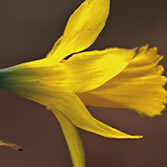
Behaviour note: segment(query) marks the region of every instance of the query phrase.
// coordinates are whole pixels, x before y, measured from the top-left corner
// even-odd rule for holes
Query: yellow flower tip
[[[135,136],[134,140],[135,139],[141,139],[145,136]]]
[[[129,135],[125,138],[123,139],[140,139],[144,137],[141,135],[133,135],[135,136],[131,135]]]
[[[156,68],[156,72],[159,76],[160,75],[164,72],[164,67],[162,65],[158,65]],[[164,78],[164,86],[166,84],[166,80],[167,81],[165,76],[161,76]]]
[[[164,57],[157,54],[158,50],[158,48],[156,47],[149,47],[149,44],[145,44],[147,45],[144,45],[138,48],[138,53],[142,52],[146,52],[150,54],[151,55],[161,57],[161,59]]]
[[[149,48],[149,44],[146,44],[142,46],[139,48],[139,51],[143,51],[148,49]]]

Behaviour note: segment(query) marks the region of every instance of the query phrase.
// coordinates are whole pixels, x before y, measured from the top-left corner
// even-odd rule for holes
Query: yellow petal
[[[98,51],[85,52],[73,55],[72,57],[63,63],[57,63],[53,64],[47,63],[47,59],[44,59],[32,62],[21,64],[11,68],[9,74],[3,74],[9,79],[10,77],[10,86],[14,87],[15,86],[20,86],[20,85],[24,86],[28,85],[30,90],[33,89],[44,89],[50,91],[54,89],[61,91],[74,92],[79,93],[91,90],[96,88],[100,86],[117,75],[128,65],[135,55],[136,51],[134,48],[130,50],[126,49],[111,48],[106,50]],[[6,82],[5,86],[9,85]]]
[[[100,86],[120,73],[130,62],[135,55],[136,51],[135,49],[130,49],[132,50],[124,49],[113,48],[109,49],[106,49],[101,51],[97,51],[85,52],[73,55],[71,58],[64,63],[66,69],[64,70],[68,72],[67,81],[66,81],[69,88],[70,89],[75,92],[83,92],[91,90],[96,88]]]
[[[112,138],[142,138],[139,136],[132,136],[115,129],[93,118],[86,108],[77,96],[78,95],[76,95],[72,93],[66,93],[60,92],[62,93],[56,92],[48,93],[48,95],[44,97],[40,97],[37,93],[38,96],[35,95],[31,98],[35,101],[44,105],[48,108],[54,112],[56,111],[60,111],[66,118],[76,126],[80,128],[97,134],[105,137]]]
[[[137,111],[141,115],[146,115],[152,117],[156,115],[160,115],[162,110],[165,108],[167,92],[163,87],[166,84],[167,78],[161,75],[163,71],[163,67],[158,64],[162,57],[157,54],[157,48],[152,48],[148,49],[148,46],[144,46],[139,49],[139,51],[137,55],[125,69],[118,75],[114,78],[109,81],[105,84],[95,90],[85,93],[79,95],[85,104],[89,106],[109,107],[116,108],[124,108],[131,109]]]
[[[69,149],[73,164],[74,167],[85,167],[85,157],[83,148],[81,140],[77,130],[72,124],[61,112],[54,110],[53,111],[54,115],[55,115],[59,122],[63,132]]]
[[[95,41],[99,34],[102,30],[105,24],[106,20],[108,16],[110,4],[110,0],[85,0],[74,12],[69,19],[65,28],[63,36],[61,38],[61,43],[57,42],[60,44],[58,45],[56,44],[53,48],[53,50],[49,56],[53,56],[55,58],[54,61],[58,62],[68,55],[72,54],[73,53],[79,52],[89,47]]]

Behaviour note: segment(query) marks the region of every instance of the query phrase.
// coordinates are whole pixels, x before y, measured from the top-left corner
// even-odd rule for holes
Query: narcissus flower
[[[146,115],[152,117],[156,115],[160,115],[165,106],[167,93],[163,87],[166,82],[166,77],[162,76],[163,67],[157,63],[163,58],[157,54],[157,49],[144,46],[138,49],[109,48],[104,50],[100,50],[81,52],[90,46],[96,39],[104,26],[109,13],[110,0],[85,0],[80,6],[72,15],[68,21],[63,34],[57,41],[49,53],[46,58],[39,60],[26,63],[0,70],[0,88],[4,89],[15,94],[44,105],[56,116],[60,124],[69,148],[74,167],[85,167],[83,147],[76,127],[89,131],[108,138],[139,138],[142,136],[137,136],[129,135],[113,128],[93,118],[85,106],[94,106],[133,109],[141,115]],[[69,59],[64,59],[69,55],[73,54]]]

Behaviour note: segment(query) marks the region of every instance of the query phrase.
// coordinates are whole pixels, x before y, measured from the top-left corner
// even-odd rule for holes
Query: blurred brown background
[[[37,104],[13,95],[0,90],[0,139],[5,139],[21,145],[26,149],[23,153],[17,152],[0,146],[0,167],[72,167],[72,165],[63,135],[57,121],[52,114],[43,107]],[[51,48],[55,40],[62,34],[66,22],[72,11],[83,1],[79,0],[0,0],[0,68],[9,66],[36,59],[43,58]],[[86,155],[87,167],[163,167],[167,166],[167,114],[165,110],[162,117],[157,117],[153,119],[147,118],[141,119],[135,112],[124,110],[117,110],[98,108],[89,108],[92,114],[97,118],[123,131],[133,134],[139,134],[144,135],[144,139],[138,140],[114,140],[108,139],[80,130],[81,136],[84,144]],[[167,38],[167,1],[141,0],[112,0],[112,11],[107,22],[105,29],[94,44],[90,49],[102,49],[108,47],[120,47],[131,48],[149,43],[152,46],[158,46],[160,54],[166,56],[162,63],[164,66],[167,65],[167,46],[166,48]]]

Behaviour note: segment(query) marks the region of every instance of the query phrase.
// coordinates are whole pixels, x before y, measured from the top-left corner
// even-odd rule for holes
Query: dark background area
[[[42,106],[0,90],[0,139],[5,139],[23,146],[25,151],[21,153],[4,147],[0,147],[0,167],[72,167],[72,165],[64,138],[58,123],[54,116]],[[6,67],[24,62],[43,58],[51,48],[54,42],[63,32],[64,27],[68,18],[74,10],[83,1],[79,0],[0,0],[0,68]],[[137,134],[144,135],[144,138],[140,140],[123,140],[107,139],[85,131],[80,130],[81,137],[85,148],[87,167],[163,167],[167,166],[167,114],[165,109],[163,116],[154,118],[140,118],[134,111],[98,108],[89,108],[92,114],[97,118],[114,127],[131,134]],[[132,0],[112,0],[112,10],[104,30],[94,44],[89,50],[111,47],[120,47],[131,48],[149,43],[152,46],[158,46],[160,54],[165,56],[162,65],[167,66],[167,49],[166,45],[167,41],[167,1],[141,0],[136,1]]]

